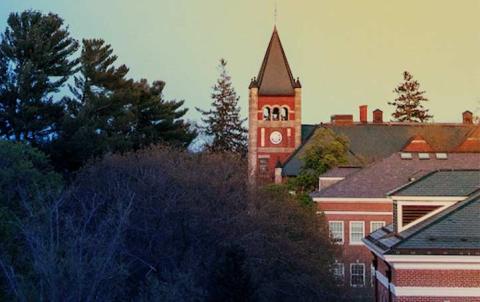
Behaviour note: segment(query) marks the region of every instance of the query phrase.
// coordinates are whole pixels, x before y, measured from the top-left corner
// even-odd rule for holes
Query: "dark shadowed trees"
[[[134,154],[109,156],[102,162],[81,171],[72,186],[60,197],[45,203],[45,207],[35,218],[24,221],[18,231],[28,244],[22,256],[35,264],[31,275],[14,275],[21,284],[19,294],[10,289],[10,294],[20,297],[26,287],[39,298],[50,301],[299,301],[339,301],[331,272],[335,248],[330,239],[324,221],[316,215],[314,209],[300,206],[284,188],[247,189],[246,168],[241,160],[224,154],[206,154],[192,155],[182,151],[160,148]]]
[[[167,101],[163,99],[162,93],[165,86],[165,82],[157,81],[150,85],[145,79],[137,82],[127,78],[128,69],[125,65],[115,66],[117,59],[110,45],[99,39],[84,40],[80,60],[80,73],[74,79],[75,84],[70,88],[75,98],[67,98],[65,102],[67,111],[58,135],[58,139],[51,148],[50,152],[57,167],[69,170],[76,170],[89,160],[95,158],[100,158],[108,152],[125,152],[146,147],[152,144],[165,143],[186,147],[197,134],[190,130],[190,125],[182,119],[188,110],[183,107],[183,101]]]
[[[63,21],[59,16],[51,13],[46,15],[36,11],[27,11],[20,13],[11,13],[8,19],[8,26],[1,37],[0,48],[0,138],[20,141],[24,140],[35,143],[40,144],[51,139],[51,135],[56,132],[63,114],[63,107],[53,98],[52,94],[57,92],[75,71],[78,61],[71,57],[78,48],[78,43],[69,35],[68,28],[64,26]]]

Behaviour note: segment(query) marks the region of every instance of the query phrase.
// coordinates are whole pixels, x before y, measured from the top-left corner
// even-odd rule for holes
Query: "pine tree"
[[[211,152],[230,152],[245,155],[247,148],[247,142],[246,138],[247,130],[242,124],[247,120],[240,117],[240,108],[238,105],[239,98],[233,88],[231,78],[226,69],[227,63],[226,59],[221,59],[219,66],[220,75],[214,87],[211,95],[212,101],[211,105],[213,108],[207,111],[196,108],[203,116],[202,121],[205,125],[200,128],[204,134],[212,138],[211,143],[207,144],[207,150]]]
[[[109,152],[126,152],[139,149],[153,144],[166,143],[186,147],[197,134],[190,130],[190,125],[181,119],[186,113],[188,109],[181,109],[183,102],[163,100],[162,93],[165,83],[160,81],[155,82],[150,86],[146,80],[136,82],[126,77],[129,70],[125,65],[114,67],[117,57],[113,53],[113,48],[102,39],[83,40],[80,73],[75,79],[75,85],[70,87],[72,93],[75,97],[66,99],[67,113],[63,122],[58,141],[54,143],[51,153],[57,167],[72,170],[78,169],[87,161],[93,158],[99,158]]]
[[[399,95],[393,102],[387,103],[396,107],[396,109],[392,116],[396,121],[403,122],[419,122],[421,123],[429,121],[433,116],[428,114],[429,110],[424,108],[421,102],[425,102],[429,100],[424,96],[425,92],[420,90],[420,85],[418,81],[414,80],[412,75],[407,71],[403,72],[404,81],[393,91]]]
[[[21,13],[11,13],[7,21],[8,25],[1,37],[0,48],[0,137],[18,141],[24,140],[39,144],[49,140],[56,131],[63,114],[63,108],[61,104],[53,100],[52,93],[56,93],[76,70],[78,60],[70,58],[78,48],[78,43],[69,35],[68,28],[63,25],[64,21],[59,16],[52,14],[45,15],[36,11],[26,11]]]

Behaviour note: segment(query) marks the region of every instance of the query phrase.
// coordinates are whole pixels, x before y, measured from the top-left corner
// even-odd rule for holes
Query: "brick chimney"
[[[463,112],[462,115],[463,120],[463,124],[473,124],[473,114],[472,112],[467,110],[468,111]]]
[[[379,109],[377,109],[373,111],[373,123],[383,123],[383,111]]]
[[[353,115],[342,115],[338,114],[336,115],[332,115],[331,118],[331,123],[334,125],[352,125],[353,123]]]
[[[368,106],[366,105],[361,105],[360,107],[359,105],[359,109],[360,121],[362,123],[367,123],[368,121]]]

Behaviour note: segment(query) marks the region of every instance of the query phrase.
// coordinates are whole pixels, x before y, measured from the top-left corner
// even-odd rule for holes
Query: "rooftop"
[[[423,177],[400,188],[390,194],[392,196],[467,196],[480,189],[480,170],[440,170],[428,174]]]
[[[421,159],[418,154],[411,154],[411,159],[402,159],[402,153],[397,152],[358,171],[349,175],[343,180],[323,190],[312,193],[311,196],[315,198],[387,198],[387,193],[410,182],[420,178],[433,171],[444,169],[480,169],[480,153],[451,153],[447,154],[446,159],[439,157],[434,153],[429,155],[429,159]]]

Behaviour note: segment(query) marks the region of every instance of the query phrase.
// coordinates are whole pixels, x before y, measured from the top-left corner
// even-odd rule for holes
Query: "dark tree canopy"
[[[421,102],[425,102],[429,100],[425,96],[425,91],[420,90],[420,85],[418,81],[414,80],[412,75],[407,70],[403,74],[404,82],[400,84],[394,91],[398,96],[393,102],[387,104],[395,106],[395,112],[391,114],[395,121],[404,122],[420,122],[420,123],[429,121],[433,116],[428,114],[429,110],[424,108]]]
[[[151,85],[145,80],[136,82],[126,77],[129,70],[125,65],[115,66],[117,58],[113,53],[112,47],[99,39],[84,40],[80,60],[80,74],[74,77],[75,84],[70,87],[74,97],[65,99],[67,113],[63,121],[58,141],[53,144],[52,151],[54,160],[58,166],[71,170],[77,169],[90,159],[98,158],[109,152],[125,152],[146,147],[152,144],[168,143],[186,147],[196,135],[182,118],[188,110],[181,108],[184,101],[164,101],[162,93],[165,83],[158,80]]]
[[[51,94],[57,92],[73,73],[75,73],[78,60],[71,58],[78,48],[78,44],[69,34],[68,29],[63,24],[63,20],[58,16],[51,13],[46,15],[36,11],[26,11],[21,13],[11,13],[8,19],[8,26],[1,37],[0,48],[0,136],[4,138],[19,141],[24,140],[36,143],[40,143],[51,138],[51,134],[55,133],[63,113],[62,105],[54,100]]]
[[[220,75],[214,87],[213,86],[211,109],[207,111],[197,108],[197,109],[203,116],[202,121],[204,124],[201,128],[205,134],[213,140],[207,146],[207,150],[214,152],[230,152],[245,155],[247,150],[247,130],[243,125],[246,120],[240,117],[240,108],[238,105],[239,98],[233,88],[231,78],[226,69],[227,61],[221,58],[219,66]]]

